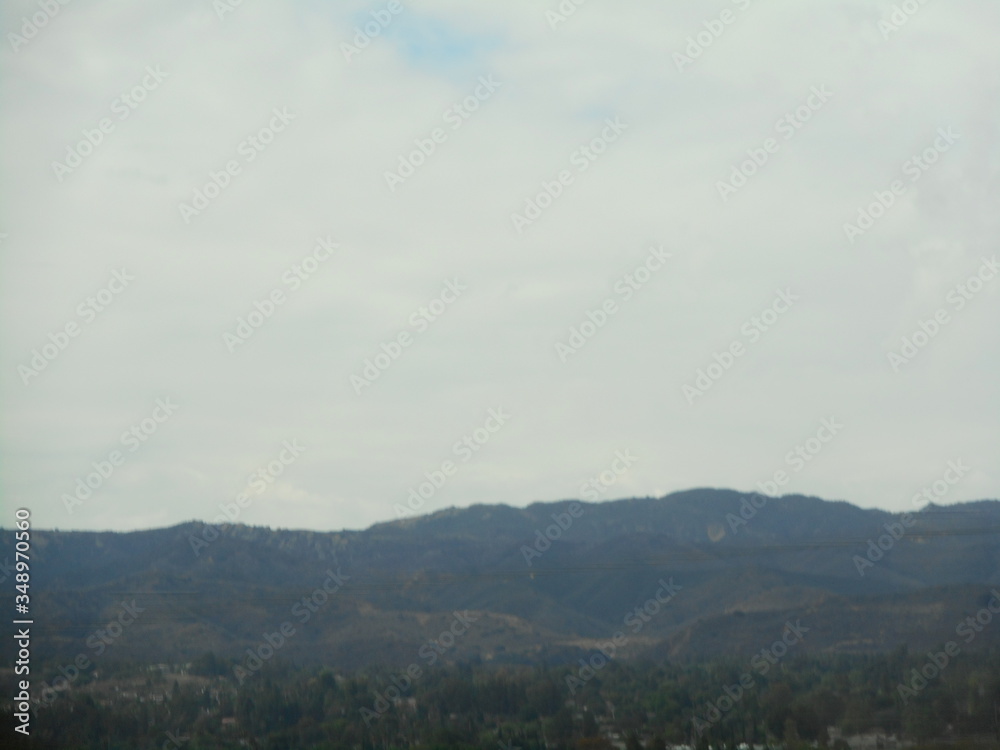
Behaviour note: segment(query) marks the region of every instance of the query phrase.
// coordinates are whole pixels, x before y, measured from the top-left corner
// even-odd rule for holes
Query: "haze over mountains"
[[[294,628],[279,656],[304,663],[321,661],[335,667],[404,666],[437,649],[435,658],[503,663],[563,662],[575,659],[622,631],[628,637],[620,656],[683,660],[721,654],[748,656],[779,638],[788,620],[809,629],[795,649],[805,652],[865,652],[928,648],[955,636],[957,626],[984,606],[1000,582],[1000,501],[990,500],[940,507],[931,505],[906,517],[803,496],[765,498],[726,490],[698,489],[666,496],[593,503],[566,501],[519,508],[480,505],[375,525],[366,530],[332,533],[232,525],[218,533],[201,522],[132,533],[33,531],[32,591],[37,653],[73,659],[96,630],[115,620],[125,606],[139,611],[132,622],[106,647],[107,657],[156,662],[186,662],[208,651],[235,659],[289,622]],[[978,630],[970,649],[1000,643],[1000,627]],[[5,551],[13,548],[13,531],[0,531]],[[468,626],[455,629],[456,615]]]

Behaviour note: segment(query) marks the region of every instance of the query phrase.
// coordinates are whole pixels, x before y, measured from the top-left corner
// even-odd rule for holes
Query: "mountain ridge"
[[[525,506],[477,505],[375,524],[366,529],[323,532],[231,524],[222,528],[194,520],[165,528],[122,532],[32,530],[32,606],[44,623],[37,637],[48,653],[71,656],[127,596],[147,611],[113,649],[114,657],[157,662],[184,661],[208,651],[235,658],[291,614],[293,606],[333,572],[349,579],[282,653],[282,658],[356,667],[405,664],[456,610],[478,613],[479,620],[445,658],[505,663],[573,660],[592,639],[608,637],[667,580],[676,583],[680,592],[643,626],[625,653],[675,661],[722,653],[741,654],[758,647],[787,619],[822,620],[801,648],[819,651],[887,651],[904,644],[919,648],[946,639],[964,612],[975,611],[986,592],[1000,584],[1000,500],[981,500],[946,507],[928,506],[907,515],[800,495],[769,497],[729,490],[697,489],[658,498],[631,498],[593,503],[569,500]],[[0,530],[4,548],[13,547],[13,530]],[[990,630],[975,645],[1000,643]]]

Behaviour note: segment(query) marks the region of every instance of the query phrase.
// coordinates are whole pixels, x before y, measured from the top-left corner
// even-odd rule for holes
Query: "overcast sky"
[[[417,512],[474,504],[654,496],[699,486],[798,493],[900,511],[916,508],[913,496],[937,480],[941,504],[997,497],[1000,279],[991,262],[1000,250],[1000,6],[989,0],[905,3],[912,15],[879,0],[558,2],[553,0],[366,2],[70,2],[49,18],[39,4],[5,2],[2,92],[2,492],[6,527],[23,504],[40,527],[123,530],[215,519],[228,503],[243,523],[333,531],[397,518],[412,489],[429,480]]]

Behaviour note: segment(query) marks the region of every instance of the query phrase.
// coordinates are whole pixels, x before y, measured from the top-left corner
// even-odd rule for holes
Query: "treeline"
[[[608,661],[588,657],[573,665],[519,667],[464,664],[425,668],[415,677],[403,670],[344,673],[328,668],[299,668],[275,659],[242,682],[233,676],[235,663],[208,653],[192,664],[186,676],[167,677],[145,665],[120,664],[80,680],[34,716],[31,740],[18,740],[10,713],[4,715],[6,746],[30,748],[182,748],[189,750],[251,747],[272,749],[313,748],[485,748],[610,748],[618,740],[631,750],[687,744],[703,750],[762,744],[795,750],[813,745],[844,749],[844,741],[830,739],[828,726],[847,736],[877,730],[920,742],[946,738],[976,738],[994,748],[1000,735],[1000,651],[960,654],[943,662],[938,652],[911,654],[901,649],[891,654],[788,657],[761,673],[744,661],[725,659],[690,665]]]

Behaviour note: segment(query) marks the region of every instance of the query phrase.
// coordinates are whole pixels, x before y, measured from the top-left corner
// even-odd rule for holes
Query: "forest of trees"
[[[98,676],[88,675],[35,715],[32,739],[19,745],[26,748],[270,748],[543,748],[610,748],[615,740],[630,750],[686,744],[701,750],[739,747],[742,743],[795,748],[810,746],[846,747],[843,739],[830,740],[829,726],[848,736],[876,729],[918,743],[948,738],[996,748],[1000,702],[1000,650],[957,656],[929,680],[912,671],[928,668],[929,656],[900,650],[888,655],[850,655],[788,658],[762,674],[758,669],[748,681],[748,662],[729,659],[691,665],[591,660],[589,664],[514,667],[456,663],[425,669],[413,680],[403,670],[342,673],[326,668],[301,668],[274,660],[248,676],[234,675],[234,663],[206,653],[175,677],[149,665],[118,663]]]

